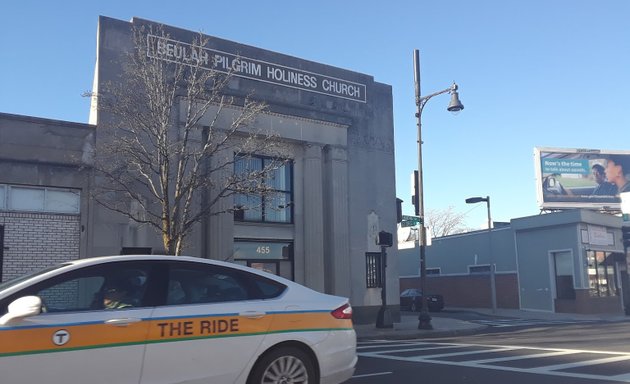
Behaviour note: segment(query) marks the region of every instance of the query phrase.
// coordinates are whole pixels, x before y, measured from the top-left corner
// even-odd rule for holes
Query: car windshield
[[[18,277],[4,282],[0,283],[0,292],[24,281],[29,279],[49,272],[63,267],[69,265],[69,263],[63,263],[52,266],[27,274]]]

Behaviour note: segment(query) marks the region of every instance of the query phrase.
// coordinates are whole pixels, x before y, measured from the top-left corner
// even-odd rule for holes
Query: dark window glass
[[[95,310],[112,310],[146,306],[150,304],[145,298],[150,296],[147,289],[150,278],[151,264],[146,262],[116,262],[81,268],[49,279],[24,289],[17,293],[8,297],[0,303],[0,312],[5,314],[7,305],[12,301],[22,296],[33,295],[40,296],[45,312],[65,312]]]
[[[382,268],[381,263],[381,252],[366,252],[366,288],[375,288],[382,287],[382,277],[381,272]]]
[[[103,285],[105,280],[103,276],[89,276],[87,277],[82,277],[61,282],[52,286],[45,288],[37,292],[37,296],[41,298],[43,304],[48,312],[57,312],[80,311],[90,310],[98,305],[94,300]]]
[[[262,298],[267,299],[274,298],[280,295],[285,290],[286,286],[283,285],[271,280],[265,279],[256,279],[252,282],[255,284],[262,294]]]
[[[554,254],[554,265],[556,285],[556,297],[559,299],[575,299],[576,297],[573,278],[573,257],[571,252],[559,252]]]
[[[271,165],[278,160],[253,155],[242,156],[236,155],[234,170],[236,176],[248,180],[243,184],[253,186],[260,182],[268,193],[242,193],[235,195],[234,200],[235,209],[234,219],[238,221],[250,221],[292,223],[292,188],[293,184],[292,177],[293,165],[289,162],[282,163],[276,169]],[[261,175],[259,179],[255,179],[257,175]]]
[[[265,299],[276,297],[281,294],[286,287],[281,284],[269,279],[242,271],[218,266],[200,266],[198,264],[177,263],[171,264],[168,284],[167,305],[193,304]]]
[[[617,270],[614,259],[614,254],[610,252],[600,251],[587,251],[589,281],[590,295],[594,297],[603,296],[618,296]]]

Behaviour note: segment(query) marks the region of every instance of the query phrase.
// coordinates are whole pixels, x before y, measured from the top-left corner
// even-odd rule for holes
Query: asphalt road
[[[487,331],[474,335],[450,338],[397,341],[366,341],[358,344],[359,362],[354,377],[347,382],[350,384],[395,383],[478,383],[543,384],[630,383],[630,323],[582,322],[571,324],[549,324],[539,323],[527,326],[506,326],[501,319],[497,319],[499,326],[491,326]],[[507,319],[514,322],[520,319]],[[489,319],[479,318],[483,322]]]

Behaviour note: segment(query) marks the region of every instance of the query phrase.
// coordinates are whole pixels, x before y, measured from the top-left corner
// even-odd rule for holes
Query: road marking
[[[556,325],[579,324],[585,324],[597,322],[596,320],[531,320],[525,319],[516,318],[512,319],[487,319],[470,320],[471,322],[497,328],[508,327],[518,327]]]
[[[523,360],[530,359],[551,357],[575,354],[575,352],[569,351],[553,351],[551,352],[539,353],[521,356],[514,356],[498,358],[477,360],[474,360],[474,363],[479,364],[487,364],[503,362],[519,360]]]
[[[376,376],[388,375],[394,373],[392,372],[380,372],[378,373],[365,374],[359,375],[355,375],[350,378],[360,378]]]
[[[422,342],[415,341],[391,343],[371,341],[373,342],[360,342],[357,349],[359,356],[411,362],[457,366],[473,368],[536,374],[596,380],[621,382],[630,383],[630,364],[628,364],[627,372],[618,374],[614,376],[591,373],[570,372],[569,370],[584,367],[594,367],[598,365],[619,362],[630,361],[630,353],[571,349],[526,347],[528,346],[446,343]],[[575,361],[560,364],[546,365],[542,362],[535,366],[524,368],[498,364],[504,362],[516,362],[523,360],[552,358],[559,356],[567,356],[570,360],[573,354]],[[521,355],[499,356],[503,353],[516,350],[531,351],[531,354]],[[474,354],[498,354],[496,358],[475,359]],[[456,356],[470,356],[470,360],[458,361],[452,361],[447,359]],[[452,348],[468,348],[464,351],[454,352],[446,352]],[[582,361],[584,354],[598,355]],[[440,350],[445,353],[429,354],[434,350]],[[400,352],[408,354],[407,356],[400,356]],[[419,352],[415,356],[413,352]],[[423,355],[422,352],[430,352]]]
[[[547,366],[543,367],[547,370],[563,370],[585,366],[593,365],[602,364],[627,360],[630,360],[630,356],[613,356],[613,357],[584,361],[574,363],[570,363]]]
[[[385,342],[371,343],[373,342],[365,343],[367,342],[362,342],[357,345],[357,350],[373,348],[399,347],[404,346],[411,346],[415,345],[414,343],[406,342],[397,342],[383,341]]]

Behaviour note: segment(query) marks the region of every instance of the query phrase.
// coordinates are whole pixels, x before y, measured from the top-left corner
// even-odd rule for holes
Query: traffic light
[[[378,246],[379,245],[385,247],[391,247],[393,244],[393,234],[385,231],[380,231],[376,240]]]
[[[622,234],[623,244],[625,248],[630,248],[630,226],[622,226]]]

